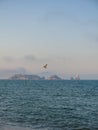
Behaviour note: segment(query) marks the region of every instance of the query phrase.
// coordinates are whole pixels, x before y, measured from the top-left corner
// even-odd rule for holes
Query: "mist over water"
[[[22,81],[0,80],[0,130],[97,130],[98,128],[98,81],[90,81],[92,80],[86,81],[46,81]]]

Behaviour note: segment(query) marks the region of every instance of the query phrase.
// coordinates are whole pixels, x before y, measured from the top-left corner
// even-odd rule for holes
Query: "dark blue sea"
[[[47,80],[33,81],[26,81],[4,80],[0,80],[0,130],[98,130],[98,81],[91,80],[85,81],[79,80],[81,81],[66,81],[68,80],[62,81],[51,81]]]

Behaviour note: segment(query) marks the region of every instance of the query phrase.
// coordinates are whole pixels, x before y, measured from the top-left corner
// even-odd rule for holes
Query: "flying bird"
[[[42,67],[46,69],[48,64],[46,64]]]

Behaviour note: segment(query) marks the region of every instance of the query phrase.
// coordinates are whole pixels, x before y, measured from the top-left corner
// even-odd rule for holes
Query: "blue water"
[[[98,81],[46,81],[22,81],[0,80],[0,130],[98,130]]]

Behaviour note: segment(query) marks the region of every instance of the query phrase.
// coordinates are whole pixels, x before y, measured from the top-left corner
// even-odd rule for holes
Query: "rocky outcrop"
[[[53,76],[48,77],[48,80],[63,80],[61,78],[56,75],[51,75]]]
[[[14,80],[44,80],[46,78],[42,77],[41,77],[37,75],[27,75],[17,74],[13,76],[9,79]]]

